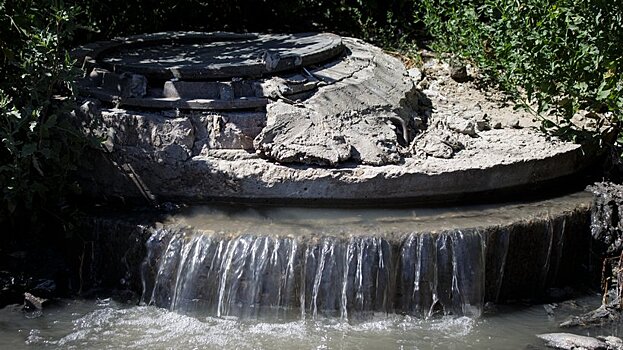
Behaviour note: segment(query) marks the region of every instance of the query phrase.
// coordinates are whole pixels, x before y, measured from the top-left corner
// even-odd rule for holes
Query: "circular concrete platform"
[[[234,303],[249,306],[245,311],[255,312],[262,307],[263,316],[272,315],[275,310],[294,309],[298,314],[317,311],[310,301],[330,315],[342,311],[342,317],[351,316],[360,311],[398,312],[424,317],[443,314],[480,316],[486,301],[496,302],[537,297],[551,287],[577,283],[578,272],[586,258],[590,227],[591,195],[585,192],[546,200],[485,206],[465,206],[460,208],[356,209],[273,207],[239,205],[231,206],[191,206],[165,216],[143,211],[139,214],[126,211],[97,214],[86,232],[86,238],[92,236],[98,250],[88,255],[96,262],[85,282],[102,271],[120,275],[107,281],[122,281],[143,290],[144,302],[181,311],[214,313],[218,297],[226,290],[237,296],[230,305],[218,302],[222,315],[237,314]],[[258,290],[272,289],[270,293],[246,293],[254,284]],[[285,288],[284,281],[294,281],[299,288]]]
[[[498,107],[481,107],[479,99],[474,110],[456,109],[461,97],[445,96],[434,88],[435,80],[426,88],[409,74],[402,63],[378,48],[354,38],[341,38],[332,34],[269,35],[214,33],[160,33],[95,43],[74,51],[88,76],[77,84],[85,98],[76,114],[86,124],[98,125],[93,131],[104,139],[104,151],[91,157],[97,171],[82,171],[83,192],[95,197],[195,203],[221,201],[374,205],[471,199],[540,190],[587,169],[595,153],[580,145],[550,138],[536,130],[516,125],[493,127],[488,118]],[[285,66],[268,64],[272,59],[285,60]],[[171,78],[177,70],[189,80]],[[509,106],[506,117],[516,118]],[[456,89],[471,89],[465,83]],[[457,83],[442,81],[445,86]]]

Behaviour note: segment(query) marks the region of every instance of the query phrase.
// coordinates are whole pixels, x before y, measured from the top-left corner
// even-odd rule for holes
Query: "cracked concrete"
[[[593,153],[579,145],[548,138],[531,127],[531,117],[513,110],[503,98],[479,89],[473,70],[467,69],[470,79],[459,83],[450,78],[450,67],[431,60],[420,70],[407,72],[400,61],[357,39],[343,38],[343,45],[349,50],[339,59],[317,64],[285,76],[268,76],[259,80],[260,90],[246,89],[267,99],[265,109],[231,111],[186,109],[154,111],[110,108],[105,101],[88,100],[75,114],[84,120],[97,120],[101,126],[95,131],[104,137],[108,152],[105,157],[93,156],[97,172],[83,172],[83,186],[87,194],[97,197],[141,198],[136,186],[128,177],[139,177],[147,190],[159,201],[203,202],[212,200],[321,202],[370,203],[457,199],[490,192],[525,187],[571,175],[586,168]],[[132,176],[116,168],[124,164],[132,165]]]
[[[300,163],[332,166],[349,161],[372,165],[396,164],[401,161],[399,137],[392,120],[399,120],[400,126],[415,124],[412,120],[416,113],[410,100],[417,94],[414,83],[405,73],[404,67],[400,61],[383,53],[380,49],[357,40],[345,38],[344,43],[350,52],[346,58],[336,63],[331,63],[329,69],[319,68],[312,74],[328,84],[311,97],[295,105],[279,102],[267,106],[267,125],[254,141],[255,148],[264,157],[282,163]],[[400,130],[405,133],[407,126]]]

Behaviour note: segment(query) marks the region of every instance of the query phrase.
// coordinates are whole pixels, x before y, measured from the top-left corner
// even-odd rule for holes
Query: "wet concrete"
[[[300,309],[312,312],[315,299],[317,312],[327,315],[349,312],[378,311],[405,313],[425,317],[436,314],[480,314],[485,301],[498,302],[521,299],[538,299],[549,287],[577,283],[578,273],[586,263],[591,197],[585,193],[546,201],[455,209],[338,210],[332,209],[239,207],[192,207],[166,218],[139,219],[133,215],[100,215],[93,220],[93,244],[87,245],[85,279],[100,287],[142,289],[145,300],[167,308],[175,305],[185,310],[200,305],[209,311],[240,315],[256,310],[217,304],[219,292],[238,296],[230,301],[256,304],[266,310]],[[285,276],[292,272],[291,286],[280,292],[259,293],[268,299],[243,300],[256,275],[259,290],[280,284],[268,283],[272,276]],[[371,270],[361,276],[365,288],[360,291],[362,304],[347,298],[343,309],[340,300],[356,285],[350,278],[356,278],[358,267]],[[324,277],[336,284],[344,279],[345,294],[327,292]],[[199,259],[199,252],[215,252],[218,245],[232,251],[228,256],[225,250],[209,259]],[[212,278],[184,276],[184,271],[213,272]],[[270,301],[279,294],[286,303],[276,308],[270,307]],[[225,271],[238,271],[243,275],[230,280]],[[221,287],[208,286],[220,280],[230,283]],[[419,281],[419,292],[411,291],[414,281]],[[442,298],[445,284],[449,289],[447,298]],[[186,302],[205,298],[204,302]],[[227,261],[234,265],[226,269]],[[429,298],[437,294],[438,301]],[[352,273],[345,274],[349,265]],[[212,244],[204,247],[200,242]]]

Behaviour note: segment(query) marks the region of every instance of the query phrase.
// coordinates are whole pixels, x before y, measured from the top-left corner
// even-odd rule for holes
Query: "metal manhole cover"
[[[274,34],[265,34],[261,35],[249,34],[214,33],[205,35],[159,37],[129,40],[111,46],[100,51],[95,58],[96,64],[114,72],[129,72],[143,75],[153,79],[207,80],[240,77],[256,77],[285,71],[322,62],[341,54],[344,48],[340,36],[328,33]]]

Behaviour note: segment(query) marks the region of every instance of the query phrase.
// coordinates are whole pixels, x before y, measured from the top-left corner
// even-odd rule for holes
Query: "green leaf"
[[[37,144],[35,143],[26,143],[21,149],[20,154],[23,159],[32,155],[36,152],[37,148]]]

